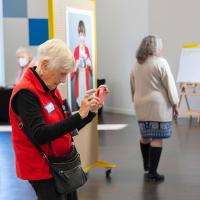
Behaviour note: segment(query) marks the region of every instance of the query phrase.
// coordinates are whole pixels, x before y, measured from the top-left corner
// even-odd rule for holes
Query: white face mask
[[[83,44],[85,43],[85,36],[81,35],[79,38],[82,45]]]
[[[61,84],[60,82],[58,86],[64,86],[65,84],[61,82]]]
[[[28,63],[28,59],[26,58],[19,58],[18,61],[20,66],[23,67],[27,65]]]

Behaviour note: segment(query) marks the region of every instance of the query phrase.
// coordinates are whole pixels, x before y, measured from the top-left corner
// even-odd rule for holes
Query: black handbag
[[[46,155],[38,144],[32,140],[31,140],[34,145],[46,160],[49,166],[50,171],[52,174],[54,179],[55,185],[57,192],[62,194],[67,193],[74,191],[85,184],[87,181],[87,177],[81,166],[80,154],[77,151],[74,145],[72,146],[72,150],[68,155],[60,157],[56,157],[52,156],[47,157]]]
[[[81,166],[80,154],[79,154],[76,149],[74,145],[72,149],[72,150],[67,156],[61,157],[48,157],[48,161],[50,168],[51,171],[53,175],[57,192],[62,193],[69,193],[75,190],[85,184],[87,180],[87,177]]]

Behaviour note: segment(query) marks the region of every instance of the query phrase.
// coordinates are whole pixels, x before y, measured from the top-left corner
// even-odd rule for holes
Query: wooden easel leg
[[[180,110],[181,99],[182,101],[182,95],[180,95],[179,100],[178,106]]]
[[[185,95],[185,98],[187,106],[189,113],[191,111],[190,108],[190,107],[187,95]],[[190,118],[192,118],[192,115],[190,115]]]
[[[190,107],[187,96],[185,94],[185,98],[188,110],[190,111]]]

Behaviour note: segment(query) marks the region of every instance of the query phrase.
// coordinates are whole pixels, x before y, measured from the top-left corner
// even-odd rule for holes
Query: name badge
[[[55,109],[55,108],[52,102],[48,103],[45,107],[46,111],[47,109],[48,114],[52,113]]]

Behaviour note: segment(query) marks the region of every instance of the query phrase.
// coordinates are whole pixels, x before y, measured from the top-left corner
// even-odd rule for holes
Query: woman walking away
[[[146,181],[164,181],[164,175],[160,175],[157,171],[158,166],[162,150],[163,139],[171,137],[172,131],[172,116],[178,116],[178,104],[179,100],[176,87],[175,82],[168,63],[162,56],[163,47],[161,39],[153,35],[149,35],[143,39],[137,51],[136,56],[137,62],[133,65],[130,78],[132,97],[134,103],[136,115],[138,122],[140,130],[141,136],[140,143],[141,151],[143,159],[144,170],[149,172],[145,175]]]

